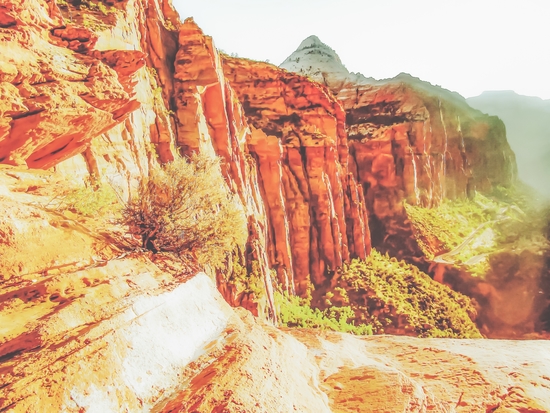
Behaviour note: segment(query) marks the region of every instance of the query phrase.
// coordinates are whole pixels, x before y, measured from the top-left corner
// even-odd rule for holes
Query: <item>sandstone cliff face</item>
[[[283,285],[294,276],[298,294],[305,294],[309,280],[317,287],[327,283],[327,275],[352,257],[364,258],[370,251],[370,238],[363,195],[348,168],[348,149],[344,121],[345,115],[340,105],[323,87],[303,77],[294,75],[265,63],[227,57],[223,58],[225,75],[241,101],[252,131],[248,141],[248,149],[258,164],[260,182],[268,213],[271,246],[269,253]]]
[[[485,116],[469,108],[462,99],[448,92],[440,91],[416,79],[403,75],[386,84],[343,89],[338,96],[346,110],[349,130],[350,153],[355,162],[358,179],[363,185],[373,221],[373,225],[383,236],[375,237],[374,242],[384,251],[389,251],[402,258],[415,251],[415,246],[403,243],[403,235],[411,235],[402,206],[402,201],[426,207],[437,205],[443,200],[469,197],[476,191],[489,192],[498,185],[508,186],[513,182],[515,175],[514,155],[506,141],[504,125],[497,118]]]
[[[3,164],[25,164],[33,168],[49,168],[54,166],[71,178],[82,180],[106,178],[127,196],[131,185],[157,164],[156,145],[162,162],[171,158],[163,148],[175,131],[166,115],[168,111],[159,93],[153,93],[162,81],[169,77],[167,61],[175,51],[174,36],[164,26],[169,16],[177,24],[177,15],[161,1],[147,2],[148,8],[140,1],[130,0],[107,5],[107,11],[77,6],[77,2],[68,2],[59,7],[55,1],[30,0],[22,2],[8,2],[5,7],[8,13],[17,17],[16,24],[2,28],[2,88],[3,92],[0,142]]]
[[[195,152],[207,152],[222,157],[222,172],[230,189],[239,195],[248,217],[249,238],[246,246],[245,259],[249,273],[259,272],[264,280],[264,287],[272,309],[272,285],[269,268],[273,264],[268,258],[266,251],[269,247],[267,239],[268,225],[264,203],[259,187],[257,165],[248,153],[246,143],[250,136],[250,132],[239,102],[223,75],[220,58],[211,38],[203,34],[201,29],[189,18],[179,30],[178,50],[174,63],[173,98],[177,131],[176,144],[180,153],[184,155],[189,155]],[[240,305],[251,310],[256,316],[260,311],[256,297],[248,291],[238,291],[228,278],[218,273],[219,287],[228,301],[233,305]]]
[[[24,164],[34,168],[47,168],[84,151],[92,139],[126,120],[129,113],[141,106],[130,85],[130,76],[145,64],[144,54],[138,51],[103,52],[98,50],[92,51],[98,39],[94,32],[86,28],[64,23],[55,2],[46,3],[38,0],[29,0],[21,2],[4,2],[3,13],[13,19],[11,24],[3,24],[0,29],[2,62],[1,75],[2,104],[0,126],[0,149],[2,162],[14,165]]]
[[[301,74],[306,74],[330,88],[345,109],[350,159],[350,169],[365,191],[374,245],[382,251],[390,251],[392,255],[413,261],[422,254],[415,244],[402,202],[429,207],[439,204],[442,200],[469,197],[475,190],[489,191],[498,185],[508,186],[516,179],[515,157],[506,140],[504,124],[497,118],[486,116],[468,106],[461,96],[404,74],[392,79],[377,81],[358,74],[349,73],[341,63],[336,53],[313,35],[304,41],[300,47],[280,66]]]
[[[328,281],[326,275],[352,257],[364,257],[369,253],[370,240],[363,194],[348,170],[348,151],[344,126],[345,115],[336,101],[314,82],[264,66],[240,68],[240,76],[250,69],[248,76],[257,76],[254,87],[272,82],[272,87],[267,94],[244,99],[245,82],[235,77],[226,82],[219,57],[211,39],[204,35],[192,20],[187,21],[176,31],[179,20],[168,2],[132,0],[108,3],[106,11],[68,2],[59,8],[55,2],[29,0],[28,4],[10,4],[7,10],[14,16],[21,14],[17,23],[3,29],[6,73],[2,87],[6,94],[0,151],[4,163],[40,168],[51,167],[81,181],[107,181],[126,199],[136,182],[151,169],[178,156],[204,150],[223,158],[222,171],[230,188],[239,195],[249,218],[250,238],[242,254],[249,270],[254,266],[262,274],[270,302],[269,267],[276,269],[279,281],[285,289],[304,294],[311,279],[318,287]],[[237,290],[220,274],[220,287],[231,304],[246,306],[257,314],[259,310],[253,302],[257,297]],[[277,117],[266,124],[245,116],[252,105],[261,105],[263,99]],[[34,94],[20,92],[26,84],[47,88]],[[24,7],[38,10],[37,16],[21,13]],[[36,65],[26,65],[31,56]],[[229,83],[239,89],[236,95]],[[40,18],[38,26],[32,19]]]

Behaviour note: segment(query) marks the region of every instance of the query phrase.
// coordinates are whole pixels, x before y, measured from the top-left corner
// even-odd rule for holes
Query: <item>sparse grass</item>
[[[129,226],[130,232],[142,238],[143,247],[155,251],[171,252],[176,254],[189,253],[193,254],[201,265],[209,265],[216,268],[221,268],[232,251],[238,246],[243,247],[248,235],[246,219],[243,209],[236,196],[229,192],[221,172],[218,159],[211,158],[206,155],[195,155],[189,160],[179,158],[161,168],[152,171],[148,178],[144,178],[137,193],[132,196],[123,211],[123,222]]]
[[[120,209],[121,207],[117,196],[112,187],[108,184],[103,183],[94,188],[91,184],[74,190],[68,194],[62,199],[61,208],[70,210],[79,214],[91,217],[99,215],[105,212],[108,208],[112,210]]]

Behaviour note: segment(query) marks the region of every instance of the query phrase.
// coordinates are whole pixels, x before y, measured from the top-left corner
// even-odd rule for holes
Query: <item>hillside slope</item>
[[[507,412],[544,412],[550,410],[550,362],[545,341],[458,340],[387,336],[359,337],[347,334],[307,329],[279,329],[243,309],[231,309],[211,278],[167,255],[127,248],[132,239],[124,236],[124,229],[113,221],[117,200],[90,217],[51,205],[51,194],[66,192],[68,184],[61,174],[48,171],[30,171],[4,166],[0,172],[0,207],[7,218],[0,224],[2,267],[0,318],[0,411],[17,413],[68,412],[258,412],[306,412],[395,411],[476,412],[480,409]]]

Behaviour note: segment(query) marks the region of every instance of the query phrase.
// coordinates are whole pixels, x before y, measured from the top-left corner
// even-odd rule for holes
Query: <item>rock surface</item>
[[[249,273],[259,272],[264,281],[267,299],[271,309],[271,316],[275,317],[271,287],[272,283],[269,269],[273,264],[266,252],[270,247],[268,235],[268,220],[265,203],[261,193],[257,165],[248,152],[246,143],[250,138],[250,131],[239,102],[223,73],[220,58],[211,38],[205,35],[192,19],[187,19],[179,31],[178,50],[175,58],[173,79],[176,125],[177,131],[176,144],[180,153],[186,155],[198,152],[205,152],[222,158],[222,172],[230,189],[239,196],[247,215],[249,235],[245,253],[245,262]],[[248,291],[240,291],[228,278],[219,275],[218,280],[219,287],[229,303],[247,308],[257,315],[264,303],[260,304],[256,302],[260,298]]]
[[[237,412],[395,412],[477,412],[481,411],[542,413],[550,410],[550,359],[545,341],[448,340],[385,336],[362,338],[344,334],[309,330],[280,330],[259,321],[243,310],[231,310],[206,275],[200,274],[183,283],[144,257],[125,257],[106,260],[104,265],[84,267],[61,273],[55,273],[10,290],[3,295],[2,319],[17,317],[18,321],[29,320],[27,324],[4,323],[0,343],[0,407],[3,411],[28,413],[48,411],[85,412],[209,412],[214,411]]]
[[[401,74],[394,78],[379,81],[348,72],[335,52],[313,35],[304,41],[295,52],[282,63],[281,67],[314,78],[329,87],[345,109],[350,159],[350,169],[364,188],[374,245],[383,252],[388,251],[393,255],[420,264],[418,257],[422,255],[413,239],[402,204],[403,199],[414,205],[431,206],[439,204],[443,199],[463,198],[471,195],[475,190],[488,191],[499,185],[508,186],[513,183],[516,175],[515,157],[506,140],[504,124],[495,117],[489,117],[469,107],[464,98],[457,94],[435,86],[406,74]]]
[[[169,3],[161,0],[146,3],[135,0],[111,4],[105,12],[74,5],[71,1],[61,7],[41,0],[30,0],[23,4],[9,3],[9,9],[21,16],[19,23],[2,30],[3,74],[1,112],[6,115],[0,119],[0,162],[14,165],[25,164],[32,168],[48,168],[53,166],[72,180],[95,183],[101,180],[114,187],[124,200],[129,197],[139,179],[161,163],[172,160],[178,153],[189,154],[185,141],[186,127],[197,126],[191,139],[203,140],[203,149],[224,158],[224,174],[231,190],[239,194],[248,216],[250,237],[243,258],[249,268],[254,264],[264,277],[269,277],[269,264],[265,251],[267,225],[263,202],[258,189],[256,165],[245,152],[247,125],[241,113],[241,109],[222,75],[218,79],[218,87],[207,88],[204,101],[194,107],[194,113],[177,108],[177,99],[190,99],[213,79],[198,74],[204,70],[210,56],[217,56],[215,48],[203,46],[206,38],[194,23],[188,22],[182,27],[180,43],[173,25],[179,25],[179,18]],[[257,298],[244,291],[239,291],[220,276],[220,288],[230,303],[247,307],[256,314],[261,311]],[[196,83],[188,86],[187,96],[180,90],[174,91],[186,74],[195,77]],[[28,115],[38,118],[36,122],[29,122],[26,115],[35,95],[41,107]],[[189,50],[193,29],[200,44],[195,50]],[[181,60],[192,62],[193,72],[185,73]],[[24,8],[37,11],[37,17],[23,12]],[[29,92],[35,82],[40,91]],[[265,282],[266,288],[269,296],[271,282]],[[212,128],[212,116],[219,114]],[[22,95],[21,87],[27,87]],[[178,63],[174,65],[178,53]]]
[[[443,100],[421,97],[407,85],[372,86],[359,75],[345,77],[342,99],[348,114],[323,85],[263,63],[227,58],[223,64],[211,40],[190,19],[182,25],[169,0],[108,0],[93,8],[72,0],[61,6],[53,0],[7,0],[0,7],[0,164],[0,239],[0,411],[13,412],[178,412],[324,412],[369,411],[544,412],[550,410],[550,360],[545,342],[419,340],[387,336],[366,338],[316,331],[283,331],[250,314],[275,317],[269,267],[275,268],[282,287],[306,295],[310,279],[316,286],[329,287],[332,271],[351,257],[364,257],[371,250],[367,213],[385,225],[374,230],[378,239],[406,233],[394,230],[400,199],[429,204],[447,196],[465,194],[470,177],[476,188],[488,188],[496,183],[490,170],[500,158],[482,155],[483,146],[509,157],[497,124],[470,121]],[[135,242],[114,219],[115,201],[101,215],[85,217],[60,206],[68,192],[87,185],[110,184],[124,201],[131,194],[136,182],[158,165],[197,150],[219,155],[227,185],[240,196],[249,219],[249,241],[226,271],[207,276],[182,262],[135,248]],[[265,289],[266,303],[231,279],[230,267],[238,261],[260,277]],[[465,167],[463,155],[482,165],[478,173]],[[362,95],[346,86],[351,77],[363,86]],[[452,184],[442,179],[441,171],[454,171]],[[312,37],[305,46],[317,47],[320,42]],[[325,48],[323,56],[333,60],[335,54]],[[331,73],[345,75],[335,64]],[[233,310],[227,303],[250,310]],[[464,136],[464,146],[455,141]]]
[[[317,287],[327,283],[327,273],[339,267],[351,257],[364,258],[370,251],[370,238],[363,195],[354,178],[348,171],[348,149],[344,121],[345,115],[337,101],[321,86],[304,77],[294,75],[265,63],[226,57],[224,59],[224,73],[241,102],[252,131],[247,143],[248,149],[257,162],[260,181],[270,223],[271,261],[282,282],[293,274],[298,294],[303,295],[310,281]]]
[[[2,92],[2,118],[0,122],[0,158],[2,162],[14,165],[24,164],[34,168],[48,168],[84,151],[92,139],[124,121],[140,104],[132,92],[128,93],[130,76],[144,65],[143,55],[135,51],[121,51],[105,60],[88,54],[98,40],[95,34],[87,28],[65,25],[54,2],[48,9],[45,2],[38,0],[26,0],[22,2],[8,2],[2,6],[17,18],[15,24],[0,29],[0,52],[3,57],[0,84]],[[33,10],[34,14],[23,11]]]
[[[109,217],[84,217],[51,205],[51,195],[64,192],[67,182],[62,174],[3,166],[0,176],[0,204],[6,212],[1,227],[0,261],[2,265],[0,312],[0,411],[35,413],[47,411],[86,412],[214,412],[341,412],[424,411],[447,412],[547,412],[550,408],[550,359],[545,341],[458,340],[384,336],[361,338],[345,334],[308,330],[280,330],[242,310],[231,310],[211,279],[203,274],[195,275],[170,258],[141,252],[125,253],[124,229],[112,224]],[[22,256],[33,257],[25,262],[15,259]],[[72,246],[60,253],[59,245]]]

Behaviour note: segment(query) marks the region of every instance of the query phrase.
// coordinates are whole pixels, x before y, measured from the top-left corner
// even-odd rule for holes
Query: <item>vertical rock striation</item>
[[[224,56],[225,75],[241,101],[252,130],[248,145],[249,150],[256,160],[270,225],[268,253],[281,282],[286,285],[293,279],[299,295],[305,295],[310,281],[317,287],[327,283],[327,275],[353,257],[364,258],[370,251],[370,240],[363,195],[357,188],[355,178],[348,172],[348,154],[347,137],[344,125],[345,115],[339,103],[319,84],[264,63]]]
[[[299,74],[307,75],[325,85],[333,92],[345,110],[350,159],[350,169],[363,187],[369,213],[373,244],[383,252],[389,251],[396,256],[414,261],[421,253],[414,241],[402,202],[428,207],[439,204],[442,200],[467,197],[476,190],[489,191],[498,185],[509,186],[516,178],[515,156],[507,143],[504,126],[498,118],[487,116],[471,108],[461,96],[408,75],[401,74],[394,78],[380,81],[347,71],[334,51],[314,36],[303,41],[297,50],[282,63],[281,67]]]
[[[105,10],[84,7],[70,1],[62,6],[43,0],[26,0],[21,3],[10,1],[2,8],[0,90],[2,94],[0,128],[0,162],[34,168],[54,168],[74,178],[109,181],[126,199],[137,181],[153,168],[178,156],[204,150],[222,158],[222,172],[229,187],[240,199],[248,217],[249,239],[240,259],[250,272],[260,273],[270,302],[271,281],[268,268],[275,268],[280,285],[303,296],[311,286],[330,286],[331,273],[352,257],[364,258],[370,251],[369,219],[374,240],[381,250],[390,250],[399,257],[416,256],[415,245],[402,205],[403,198],[414,204],[433,205],[445,197],[464,196],[475,188],[487,189],[510,180],[513,173],[501,123],[473,113],[447,92],[436,93],[422,82],[402,77],[390,82],[373,84],[360,75],[349,75],[333,51],[313,36],[301,46],[308,56],[321,56],[332,69],[320,77],[338,96],[338,101],[323,85],[268,64],[224,57],[222,61],[212,42],[191,19],[182,24],[168,0],[108,2]],[[218,274],[219,288],[230,303],[247,307],[257,314],[262,311],[251,289],[240,290],[230,278]]]
[[[259,271],[262,275],[268,299],[272,304],[272,286],[266,249],[267,225],[264,203],[259,189],[258,176],[255,162],[247,152],[246,143],[251,133],[239,102],[233,91],[224,78],[220,58],[211,38],[204,35],[192,19],[187,19],[179,31],[179,46],[174,65],[174,101],[177,132],[176,143],[182,155],[190,155],[195,152],[207,152],[215,154],[222,159],[222,173],[233,192],[238,194],[248,217],[249,237],[246,248],[246,261],[249,273]],[[218,275],[218,284],[226,299],[233,305],[241,305],[258,315],[259,310],[254,302],[256,298],[246,292],[238,291],[226,278]]]

